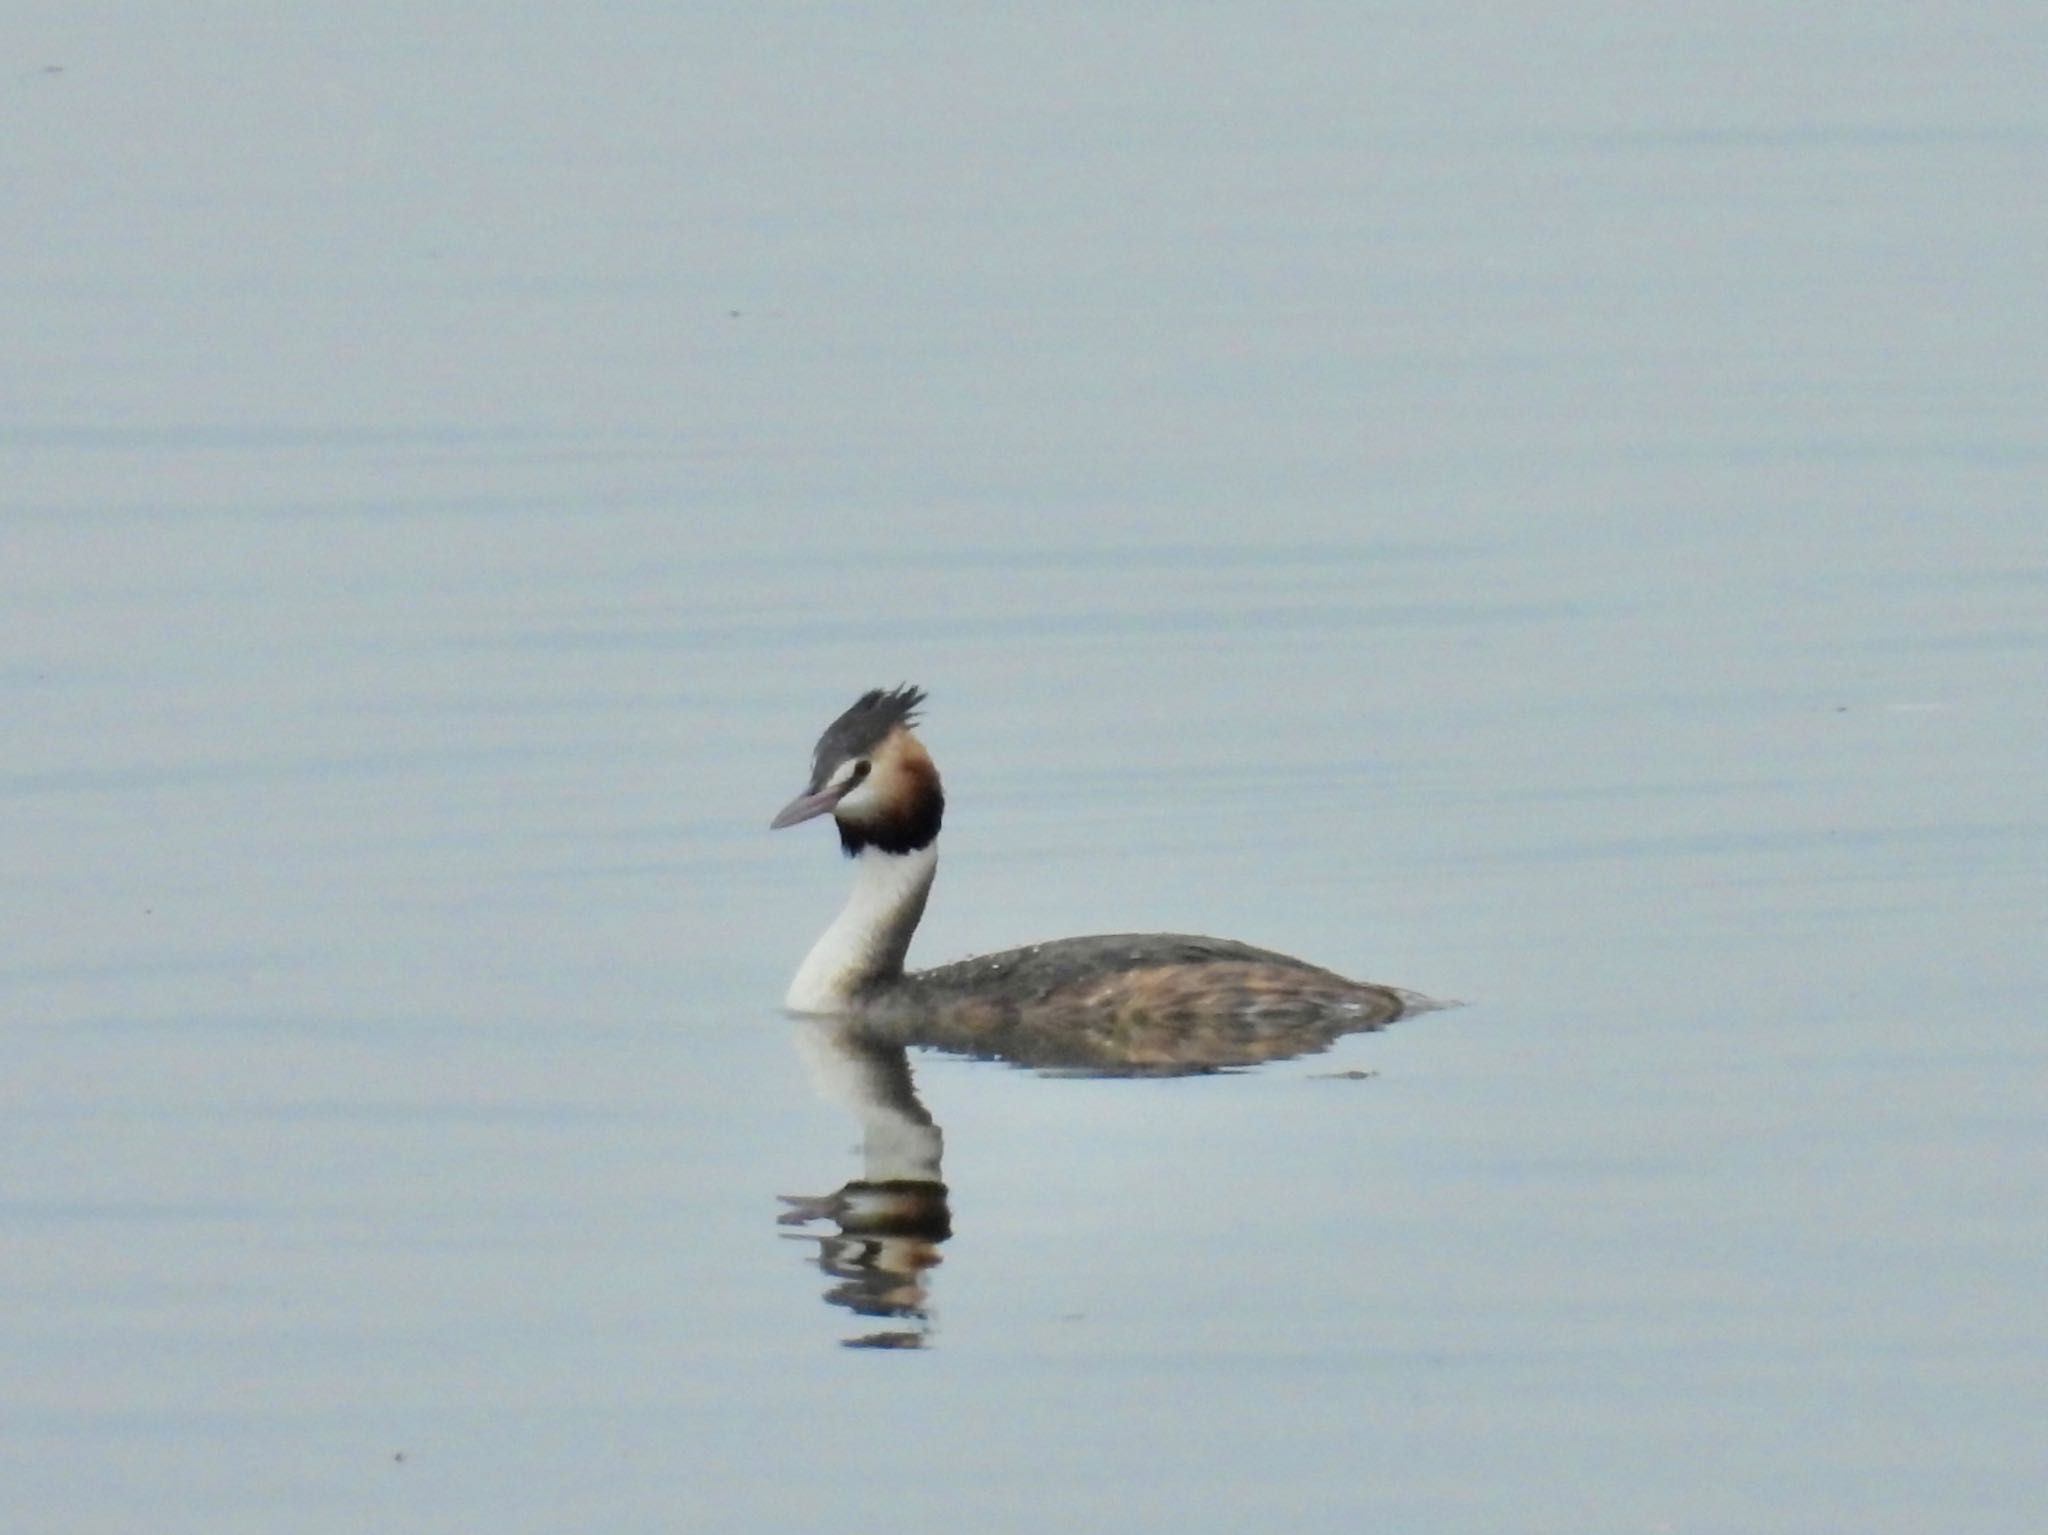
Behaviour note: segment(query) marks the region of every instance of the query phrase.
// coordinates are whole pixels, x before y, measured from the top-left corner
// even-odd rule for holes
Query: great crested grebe
[[[784,1001],[791,1012],[847,1017],[918,1042],[1053,1065],[1242,1064],[1322,1047],[1339,1034],[1382,1026],[1426,1000],[1391,987],[1358,982],[1294,958],[1232,941],[1176,934],[1114,934],[1056,940],[907,973],[903,964],[934,879],[944,800],[939,773],[911,727],[926,695],[915,686],[866,692],[823,732],[816,745],[809,785],[770,822],[775,830],[830,813],[856,872],[851,897],[802,962]]]

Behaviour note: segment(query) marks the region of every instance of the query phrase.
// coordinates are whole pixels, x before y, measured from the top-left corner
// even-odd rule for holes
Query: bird
[[[815,744],[808,783],[770,822],[773,831],[829,815],[855,871],[851,895],[800,964],[783,1002],[792,1014],[845,1018],[875,1036],[1044,1068],[1125,1073],[1209,1071],[1247,1066],[1324,1048],[1342,1034],[1377,1028],[1431,1003],[1401,988],[1354,980],[1301,959],[1231,940],[1175,933],[1119,933],[1056,939],[920,970],[905,969],[908,951],[932,890],[946,801],[940,773],[915,729],[927,694],[908,684],[867,691],[826,727]]]

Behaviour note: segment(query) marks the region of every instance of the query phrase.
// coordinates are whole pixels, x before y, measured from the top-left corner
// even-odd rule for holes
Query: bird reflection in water
[[[939,1247],[951,1233],[950,1214],[941,1168],[943,1135],[917,1096],[904,1045],[868,1035],[842,1020],[809,1017],[798,1022],[798,1047],[820,1091],[849,1110],[862,1125],[862,1172],[834,1193],[822,1196],[784,1196],[783,1226],[805,1226],[824,1221],[837,1230],[801,1234],[817,1246],[816,1263],[831,1281],[825,1299],[865,1319],[897,1324],[842,1340],[848,1348],[924,1348],[931,1326],[927,1273],[941,1261]]]
[[[1126,1021],[1119,1030],[1083,1030],[1025,1012],[976,1029],[945,1015],[896,1028],[874,1021],[809,1016],[796,1021],[798,1047],[820,1092],[851,1112],[863,1129],[861,1175],[827,1196],[785,1196],[784,1226],[828,1224],[837,1230],[801,1234],[817,1246],[816,1262],[832,1281],[825,1298],[863,1318],[895,1324],[843,1340],[847,1347],[920,1349],[928,1345],[932,1329],[929,1276],[953,1227],[942,1170],[942,1133],[917,1095],[906,1047],[914,1045],[1069,1076],[1180,1076],[1229,1072],[1323,1051],[1345,1034],[1382,1030],[1397,1015],[1303,1010],[1292,1015],[1205,1019],[1197,1028],[1184,1019]],[[1404,992],[1399,1017],[1443,1005]],[[1367,1073],[1330,1073],[1355,1079]]]

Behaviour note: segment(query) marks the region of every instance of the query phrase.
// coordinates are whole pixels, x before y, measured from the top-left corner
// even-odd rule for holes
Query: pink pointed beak
[[[848,791],[851,785],[841,785],[798,795],[778,813],[770,823],[770,829],[782,829],[830,812]]]

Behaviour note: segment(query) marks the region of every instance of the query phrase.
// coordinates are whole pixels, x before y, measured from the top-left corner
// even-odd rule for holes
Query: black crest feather
[[[905,684],[889,690],[875,689],[868,691],[826,728],[816,744],[810,789],[814,792],[822,788],[836,767],[847,760],[873,751],[896,727],[913,725],[927,694],[916,686]]]

